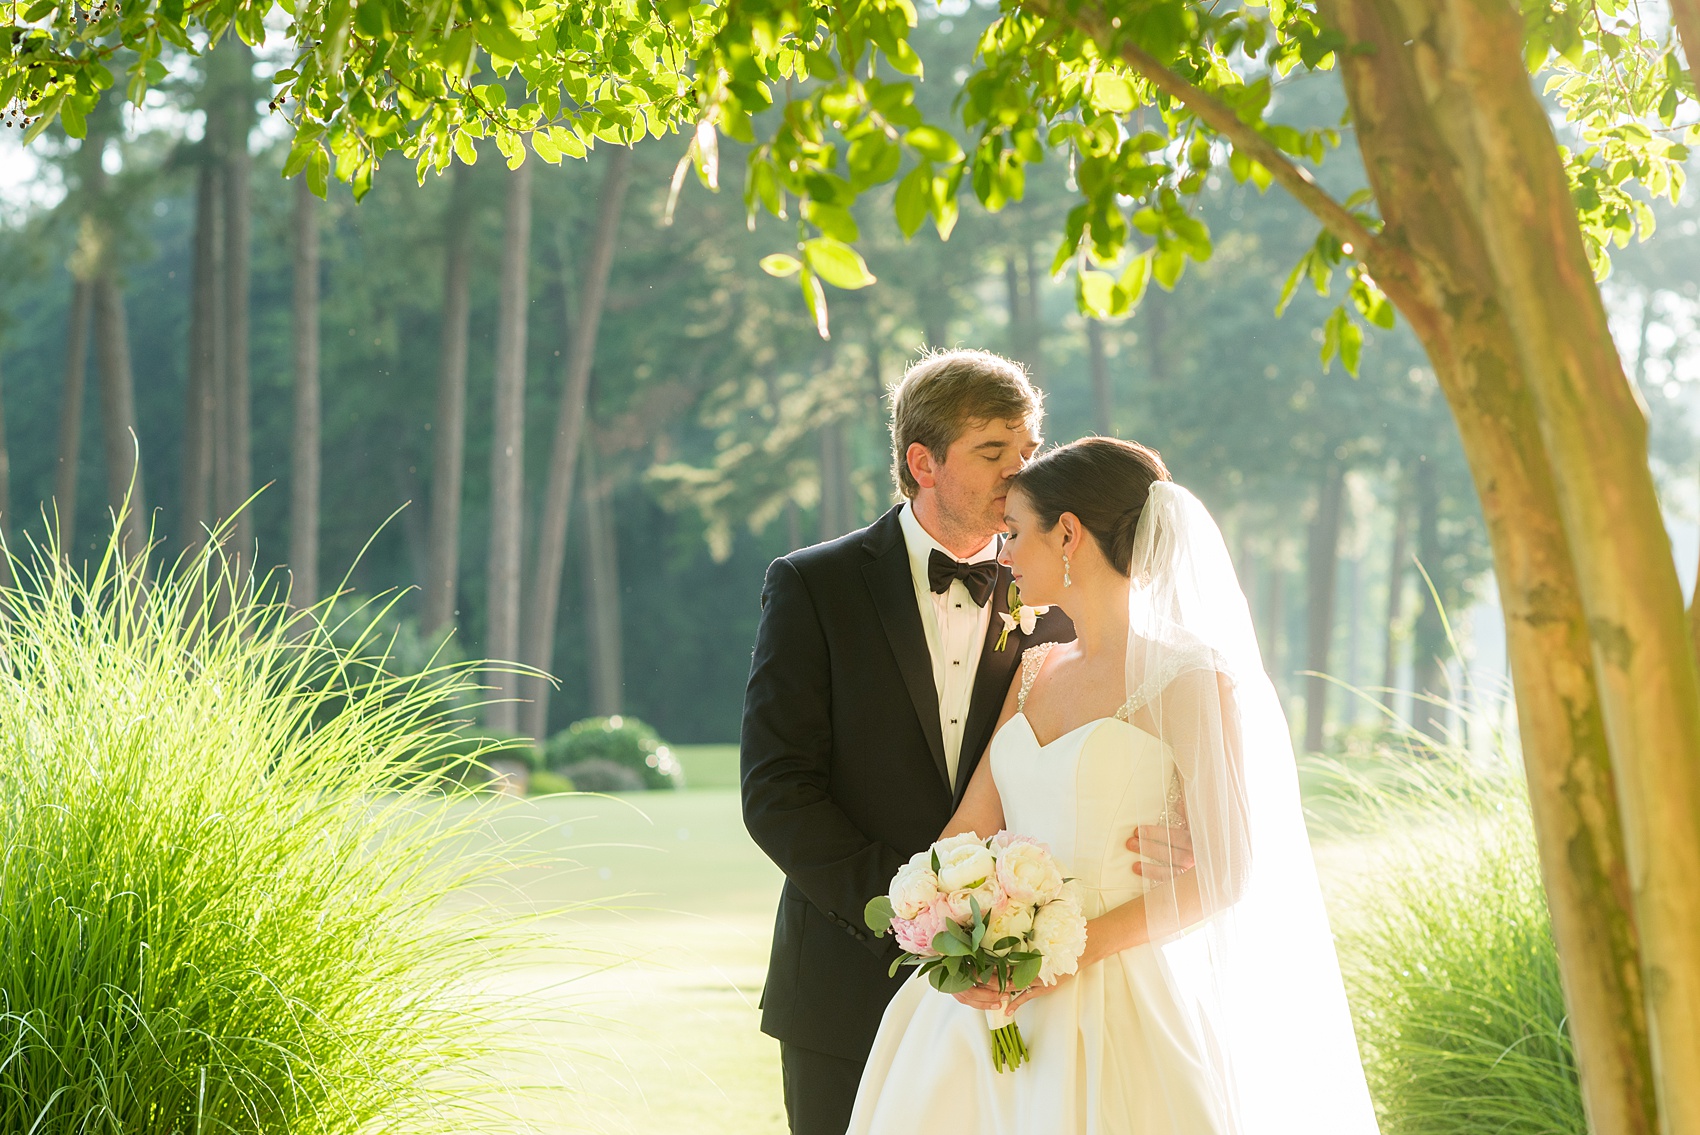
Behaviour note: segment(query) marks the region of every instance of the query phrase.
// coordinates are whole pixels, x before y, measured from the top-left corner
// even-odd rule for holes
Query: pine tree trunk
[[[583,506],[584,599],[590,651],[590,688],[592,713],[599,716],[614,716],[623,712],[623,638],[616,530],[608,507],[612,484],[598,477],[593,445],[584,447]]]
[[[845,494],[843,483],[845,463],[843,457],[844,436],[842,422],[836,418],[822,424],[817,430],[820,499],[817,512],[819,525],[818,539],[823,543],[847,532],[841,509]]]
[[[524,502],[523,481],[524,414],[531,206],[530,186],[532,163],[527,162],[509,173],[504,211],[504,240],[500,283],[494,385],[487,621],[486,656],[499,663],[518,661]],[[489,677],[493,688],[485,719],[490,729],[511,734],[518,730],[519,674],[498,671]]]
[[[121,517],[120,536],[125,553],[138,556],[145,547],[148,534],[148,516],[140,458],[133,383],[123,296],[112,268],[106,265],[94,280],[94,332],[100,384],[102,426],[110,508]]]
[[[427,634],[435,634],[455,624],[458,611],[460,527],[464,474],[472,232],[471,169],[457,162],[453,174],[453,187],[445,218],[445,256],[439,368],[433,436],[433,457],[423,625]]]
[[[1100,434],[1110,436],[1113,430],[1113,395],[1105,346],[1103,325],[1091,316],[1085,319],[1087,336],[1090,372],[1093,396],[1095,427]]]
[[[1268,565],[1268,577],[1266,617],[1266,644],[1263,649],[1264,658],[1274,685],[1284,704],[1287,691],[1286,668],[1284,654],[1286,634],[1285,587],[1285,571],[1280,561],[1280,549],[1278,545],[1271,550]]]
[[[1347,709],[1342,723],[1349,728],[1357,723],[1361,699],[1358,695],[1362,644],[1362,630],[1364,587],[1362,554],[1345,560],[1345,583],[1348,599],[1347,651],[1343,669],[1343,677],[1352,694],[1347,703]]]
[[[1442,611],[1437,600],[1438,581],[1434,578],[1441,569],[1438,518],[1439,504],[1437,480],[1433,463],[1425,459],[1418,462],[1414,476],[1417,534],[1417,560],[1422,570],[1418,577],[1419,611],[1413,631],[1413,672],[1412,689],[1414,695],[1444,696],[1447,692],[1443,681],[1445,661],[1450,652]],[[1419,718],[1419,711],[1414,705],[1412,717]],[[1426,722],[1419,720],[1414,723],[1423,728]]]
[[[1343,506],[1343,472],[1338,465],[1330,465],[1320,489],[1317,513],[1311,524],[1307,568],[1307,646],[1306,713],[1305,750],[1316,753],[1322,749],[1326,719],[1329,683],[1322,675],[1328,672],[1335,620],[1339,544]]]
[[[599,194],[597,225],[580,286],[577,313],[562,312],[565,324],[574,330],[564,357],[560,402],[541,512],[525,657],[528,664],[544,674],[552,671],[569,520],[599,328],[618,240],[619,221],[625,200],[631,151],[617,146],[610,151]],[[542,679],[529,679],[523,732],[541,741],[547,735],[549,683]],[[563,256],[563,299],[572,295],[565,277],[570,267]]]
[[[1387,227],[1382,241],[1398,260],[1371,264],[1425,347],[1452,408],[1476,483],[1494,554],[1533,813],[1586,1111],[1593,1135],[1650,1135],[1660,1129],[1640,969],[1640,942],[1613,776],[1578,577],[1560,518],[1557,494],[1525,366],[1509,349],[1512,337],[1480,223],[1474,219],[1435,110],[1440,101],[1423,84],[1441,68],[1418,64],[1417,52],[1434,50],[1433,11],[1376,0],[1336,0],[1323,12],[1360,50],[1342,56],[1342,72],[1365,165]],[[1508,71],[1528,90],[1522,66],[1507,62]]]
[[[93,288],[90,281],[78,278],[74,283],[70,308],[65,370],[58,436],[58,452],[54,486],[54,502],[56,519],[55,538],[61,555],[69,555],[76,536],[77,494],[88,343],[90,332]]]
[[[299,175],[295,187],[293,309],[294,367],[294,417],[293,426],[290,561],[292,575],[291,600],[297,607],[310,607],[318,601],[319,515],[321,470],[319,280],[320,265],[318,219],[319,199],[311,192],[305,175]]]
[[[216,164],[203,156],[197,173],[196,212],[193,242],[193,268],[183,452],[180,537],[184,551],[198,547],[212,518],[209,507],[214,465],[214,430],[216,371],[220,361],[217,327],[221,320],[218,297],[222,290],[222,192]]]
[[[1445,7],[1454,24],[1439,50],[1449,54],[1435,82],[1454,85],[1441,96],[1458,100],[1460,137],[1452,147],[1475,189],[1486,246],[1499,282],[1518,359],[1528,375],[1591,635],[1596,674],[1617,784],[1641,954],[1661,1124],[1672,1135],[1700,1133],[1700,1096],[1691,1089],[1700,1072],[1700,908],[1691,895],[1700,867],[1700,676],[1647,456],[1647,421],[1623,370],[1585,251],[1551,121],[1520,65],[1524,26],[1519,11],[1472,0]]]
[[[1389,711],[1395,710],[1401,625],[1404,617],[1404,599],[1409,548],[1410,495],[1402,485],[1395,502],[1394,526],[1387,577],[1388,583],[1381,700]]]
[[[227,438],[228,469],[227,516],[237,511],[233,534],[237,556],[251,569],[255,553],[252,509],[244,506],[252,494],[250,354],[251,163],[247,139],[255,119],[253,92],[253,50],[232,34],[216,50],[228,53],[228,108],[224,156],[225,315],[224,408],[226,418],[220,425]]]
[[[0,398],[0,588],[10,588],[13,584],[13,575],[11,569],[11,556],[15,553],[12,542],[13,528],[12,522],[9,445],[7,440],[2,398]],[[1,390],[4,382],[0,382]]]

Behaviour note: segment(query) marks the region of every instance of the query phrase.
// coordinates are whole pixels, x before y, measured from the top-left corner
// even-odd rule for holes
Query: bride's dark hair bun
[[[1089,437],[1047,451],[1024,467],[1012,481],[1033,506],[1044,531],[1052,530],[1063,512],[1073,513],[1094,538],[1112,566],[1123,575],[1129,574],[1137,525],[1153,483],[1172,479],[1158,452],[1138,443],[1105,437]]]

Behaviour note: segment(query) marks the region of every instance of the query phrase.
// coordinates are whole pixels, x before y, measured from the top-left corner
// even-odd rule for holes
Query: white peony
[[[1075,972],[1086,945],[1086,922],[1077,899],[1070,890],[1065,889],[1061,896],[1039,908],[1034,918],[1031,948],[1042,954],[1042,960],[1039,981],[1045,984],[1054,984],[1058,978]]]
[[[1008,937],[1025,938],[1034,928],[1035,907],[1027,903],[1007,900],[993,911],[988,921],[985,941],[989,947]],[[1008,949],[1019,949],[1018,945]]]
[[[989,876],[977,887],[946,892],[945,899],[948,915],[953,922],[965,927],[969,926],[973,919],[973,908],[976,903],[982,915],[987,915],[1001,903],[1003,897],[998,887],[994,876]]]
[[[1013,901],[1025,904],[1042,904],[1057,898],[1063,889],[1064,881],[1061,870],[1045,845],[1029,839],[1017,838],[1007,842],[997,853],[997,874],[1002,891]]]
[[[897,870],[890,885],[888,895],[895,917],[907,920],[914,919],[933,902],[940,892],[939,881],[931,869],[929,852],[921,852]]]
[[[939,841],[932,847],[938,861],[937,875],[941,889],[952,892],[974,890],[996,874],[996,857],[973,832]]]

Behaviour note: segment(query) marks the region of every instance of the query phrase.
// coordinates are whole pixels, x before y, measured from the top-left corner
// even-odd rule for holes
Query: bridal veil
[[[1303,817],[1289,728],[1260,656],[1247,605],[1219,529],[1198,498],[1170,481],[1156,481],[1138,521],[1132,554],[1127,673],[1131,725],[1162,740],[1175,755],[1168,785],[1143,787],[1166,793],[1168,822],[1190,834],[1197,865],[1190,871],[1145,893],[1147,920],[1177,1001],[1184,1007],[1226,1130],[1239,1135],[1369,1135],[1377,1130]]]

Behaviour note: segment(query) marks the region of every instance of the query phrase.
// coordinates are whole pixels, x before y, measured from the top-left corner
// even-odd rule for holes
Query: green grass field
[[[542,1133],[589,1131],[641,1135],[781,1135],[785,1130],[776,1043],[759,1032],[757,1009],[781,875],[744,832],[738,807],[735,746],[714,746],[685,753],[689,791],[601,797],[543,797],[514,803],[503,814],[496,838],[533,840],[556,859],[551,866],[515,872],[512,902],[539,913],[553,947],[537,965],[504,979],[513,997],[535,1008],[534,1058],[491,1071],[515,1092],[515,1108]],[[1364,867],[1363,847],[1319,843],[1316,854],[1327,884]]]

